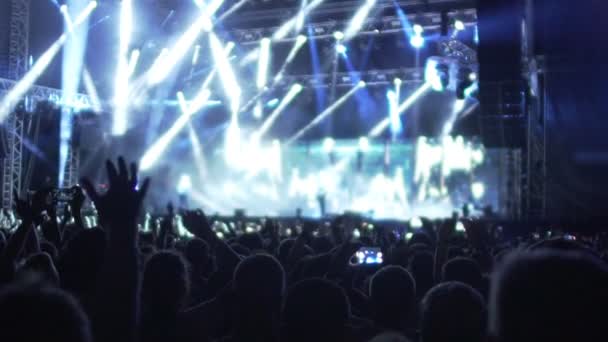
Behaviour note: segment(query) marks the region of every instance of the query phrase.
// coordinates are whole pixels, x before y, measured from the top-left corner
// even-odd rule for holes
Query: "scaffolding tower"
[[[2,208],[11,208],[13,205],[13,192],[21,193],[22,189],[23,159],[23,141],[24,117],[23,112],[15,111],[5,120],[6,144],[6,154],[2,164],[3,171],[2,190]],[[27,71],[29,54],[28,49],[29,36],[30,0],[11,0],[11,10],[9,40],[8,77],[14,80],[20,79]]]

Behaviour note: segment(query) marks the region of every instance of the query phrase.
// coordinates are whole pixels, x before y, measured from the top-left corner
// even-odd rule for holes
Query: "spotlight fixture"
[[[465,28],[465,24],[460,20],[455,20],[454,25],[455,30],[459,31],[463,31]]]
[[[334,38],[339,41],[340,39],[341,41],[344,37],[344,34],[340,31],[335,31],[333,34]]]
[[[347,50],[346,46],[342,44],[337,44],[336,47],[336,52],[343,55],[346,54]]]

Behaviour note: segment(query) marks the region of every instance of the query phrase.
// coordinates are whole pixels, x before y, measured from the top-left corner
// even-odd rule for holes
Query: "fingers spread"
[[[118,177],[118,173],[114,165],[111,161],[107,160],[106,162],[106,166],[108,177],[109,182],[110,184],[115,183]]]

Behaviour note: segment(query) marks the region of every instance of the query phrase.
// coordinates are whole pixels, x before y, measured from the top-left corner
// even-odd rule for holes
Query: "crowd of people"
[[[199,210],[177,210],[171,206],[152,229],[142,229],[142,204],[151,182],[138,180],[138,169],[119,158],[117,163],[107,162],[108,190],[101,193],[86,179],[65,208],[60,208],[41,190],[26,200],[15,194],[17,221],[1,228],[0,246],[0,338],[5,341],[419,341],[423,342],[484,341],[597,341],[606,339],[604,310],[608,307],[608,272],[603,235],[588,236],[531,234],[504,240],[482,220],[425,220],[420,230],[406,234],[361,220],[350,213],[326,221],[295,219],[289,225],[269,218],[259,222],[256,230],[241,222],[217,223]],[[384,255],[380,264],[353,263],[353,255],[362,247],[376,248]],[[97,226],[89,227],[84,223],[82,209],[88,197],[97,210]],[[465,227],[465,233],[456,233],[457,221]],[[183,226],[190,234],[179,234],[177,226]]]

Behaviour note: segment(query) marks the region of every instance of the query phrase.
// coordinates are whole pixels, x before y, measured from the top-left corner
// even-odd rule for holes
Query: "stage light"
[[[395,115],[400,115],[415,103],[416,99],[417,100],[428,91],[431,87],[430,83],[425,83],[415,91],[403,102],[398,106]],[[390,124],[390,118],[385,118],[370,130],[369,135],[371,137],[376,137],[380,135]]]
[[[291,144],[305,134],[309,130],[318,124],[326,118],[332,114],[345,102],[359,90],[365,86],[365,82],[361,80],[358,84],[342,96],[322,112],[316,116],[313,120],[290,138],[285,142],[285,145]]]
[[[136,49],[131,52],[131,53],[128,65],[128,76],[131,77],[134,73],[135,72],[140,55],[140,50]]]
[[[342,55],[345,55],[347,51],[347,49],[345,45],[341,44],[337,44],[336,47],[336,52]]]
[[[431,85],[433,90],[438,91],[442,91],[449,86],[449,77],[450,67],[445,63],[429,58],[427,61],[425,68],[425,81]]]
[[[474,81],[471,79],[471,75],[474,74],[470,68],[466,67],[463,67],[458,70],[457,78],[456,91],[456,95],[458,99],[463,99],[466,97],[466,93],[467,89],[471,87]]]
[[[225,53],[221,43],[217,36],[213,32],[209,32],[209,37],[212,55],[215,64],[215,68],[217,69],[226,97],[230,100],[230,107],[232,115],[237,115],[240,107],[240,103],[241,89],[236,79],[235,74]]]
[[[353,38],[361,29],[372,8],[373,8],[377,0],[366,0],[362,6],[356,11],[347,28],[344,34],[344,39],[349,40]]]
[[[258,119],[262,118],[263,114],[263,109],[260,101],[257,101],[253,111],[253,117],[257,119]]]
[[[298,23],[299,16],[303,15],[304,17],[321,4],[325,0],[314,0],[306,6],[293,17],[278,28],[273,35],[272,38],[273,41],[281,40],[287,37],[288,34],[295,28]]]
[[[255,137],[260,140],[266,132],[269,130],[278,117],[291,102],[302,90],[302,86],[296,83],[290,88],[288,92],[278,105],[268,117],[261,126],[255,133]]]
[[[469,75],[469,80],[472,81],[476,81],[477,79],[477,74],[475,72],[471,72]]]
[[[204,30],[208,32],[212,30],[211,16],[213,12],[209,10],[211,5],[205,9],[201,10],[201,14],[187,30],[169,50],[169,53],[161,60],[157,59],[148,72],[149,76],[148,81],[149,85],[157,85],[166,79],[170,73],[174,70],[190,48],[196,41],[202,31]],[[221,1],[214,1],[214,2],[219,2],[221,6]]]
[[[465,28],[465,27],[464,23],[460,20],[456,20],[454,23],[454,26],[455,30],[459,31],[463,31]]]
[[[193,66],[197,64],[199,59],[200,53],[200,45],[197,44],[195,47],[192,59],[192,63],[191,63]]]
[[[389,90],[387,93],[388,105],[389,111],[389,115],[390,129],[394,139],[402,130],[402,125],[399,113],[398,112],[398,100],[397,96],[395,92]]]
[[[188,124],[188,128],[189,138],[192,148],[192,152],[195,163],[199,176],[199,181],[204,181],[206,178],[206,164],[203,152],[202,145],[191,121]]]
[[[334,36],[335,40],[339,41],[343,39],[344,39],[344,33],[340,31],[336,31],[333,34],[333,38]]]
[[[92,107],[93,111],[97,113],[101,113],[102,109],[102,105],[95,85],[91,75],[90,74],[86,67],[83,71],[83,79],[85,88],[88,94],[91,99]]]
[[[370,143],[368,138],[366,137],[360,137],[358,143],[359,150],[362,152],[368,152],[370,148]]]
[[[479,182],[475,182],[471,184],[471,192],[474,199],[477,200],[481,199],[484,196],[485,192],[485,187],[483,183]]]
[[[414,36],[410,38],[410,42],[411,46],[418,49],[424,46],[424,38],[420,35],[414,35]]]
[[[466,230],[464,225],[461,221],[457,221],[455,227],[455,231],[460,232],[465,232]]]
[[[394,84],[398,87],[402,84],[402,80],[399,78],[395,78],[394,80]]]
[[[332,138],[328,137],[324,139],[322,143],[322,148],[323,152],[327,153],[331,153],[334,149],[335,145],[335,140]]]
[[[287,67],[294,59],[298,52],[301,48],[307,41],[307,37],[303,35],[298,35],[298,36],[289,53],[283,64],[277,73],[273,80],[273,86],[277,84],[283,77],[283,75]]]
[[[262,38],[260,41],[260,52],[259,57],[257,79],[256,83],[258,90],[263,89],[266,85],[267,79],[270,60],[270,54],[271,42],[269,38]]]
[[[192,115],[197,112],[195,110],[199,103],[204,103],[210,98],[210,92],[208,89],[204,89],[197,97],[199,98],[193,101],[186,111],[182,113],[174,124],[145,152],[140,162],[140,169],[143,171],[150,169],[158,160],[162,155],[169,145],[179,133],[188,123]]]
[[[274,98],[270,100],[269,100],[266,105],[267,107],[271,108],[276,107],[277,104],[278,106],[279,100],[278,98]]]
[[[4,97],[0,103],[0,122],[3,122],[17,104],[34,84],[41,75],[45,72],[49,65],[65,43],[71,32],[64,32],[39,58],[30,69],[23,77]],[[91,1],[87,6],[76,18],[72,26],[74,29],[80,26],[86,20],[87,20],[97,5],[96,1]]]
[[[361,80],[359,82],[358,80],[357,86],[361,88],[366,87],[366,85],[367,85],[365,81]]]
[[[413,31],[415,35],[422,35],[423,31],[424,31],[423,27],[419,24],[415,24],[414,26],[413,24]]]
[[[419,217],[416,216],[411,218],[409,224],[411,229],[419,229],[423,227],[423,223],[420,217]]]
[[[446,136],[450,135],[453,129],[454,124],[456,121],[460,113],[461,113],[465,106],[466,102],[466,100],[462,99],[457,99],[454,103],[454,104],[452,112],[446,121],[443,127],[442,132],[442,136]]]
[[[114,92],[114,107],[112,133],[114,135],[122,135],[126,132],[128,124],[129,84],[129,69],[128,50],[131,43],[131,36],[133,29],[133,9],[131,0],[123,0],[120,5],[119,32],[119,37],[118,62],[115,75]]]
[[[187,174],[182,174],[179,179],[177,185],[177,193],[181,195],[188,193],[192,188],[192,182],[191,177]]]

